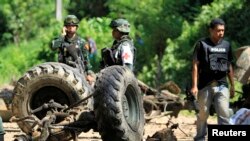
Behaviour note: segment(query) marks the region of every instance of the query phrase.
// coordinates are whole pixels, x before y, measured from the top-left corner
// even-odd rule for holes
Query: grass
[[[0,85],[7,84],[8,84],[12,81],[14,81],[20,77],[25,71],[34,65],[40,63],[40,62],[37,58],[38,52],[39,52],[41,48],[41,43],[40,45],[39,41],[32,41],[28,43],[26,42],[24,42],[20,43],[20,46],[17,46],[13,44],[1,48],[0,53]]]
[[[188,117],[192,117],[196,116],[195,112],[193,109],[192,111],[186,110],[181,110],[179,114],[180,115]],[[217,117],[216,112],[212,117],[210,114],[209,118],[213,119],[217,119]]]

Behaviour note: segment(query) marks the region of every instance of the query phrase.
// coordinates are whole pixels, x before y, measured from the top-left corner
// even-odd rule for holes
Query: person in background
[[[199,110],[197,117],[197,133],[193,140],[198,141],[205,141],[205,137],[207,133],[207,121],[209,114],[209,109],[213,103],[217,115],[218,125],[225,125],[229,124],[230,113],[229,110],[229,103],[230,97],[234,97],[234,75],[232,63],[233,61],[232,49],[230,43],[223,39],[225,30],[225,22],[221,19],[216,18],[211,21],[209,26],[209,30],[210,36],[199,40],[198,41],[195,46],[193,57],[192,74],[192,86],[191,91],[194,96],[198,98]],[[230,83],[230,91],[228,86],[227,76]]]
[[[132,71],[134,70],[135,56],[135,48],[133,42],[133,41],[129,36],[130,30],[130,26],[129,22],[125,19],[120,18],[111,21],[110,26],[112,29],[112,35],[115,40],[114,39],[113,44],[111,48],[106,48],[102,49],[102,59],[101,64],[102,68],[109,66],[115,65],[119,65],[126,66]]]
[[[89,36],[88,37],[87,35],[86,40],[89,46],[89,58],[91,59],[95,59],[95,57],[97,53],[97,48],[95,40]]]
[[[142,46],[144,43],[144,42],[139,33],[136,33],[135,36],[135,38],[138,44]]]

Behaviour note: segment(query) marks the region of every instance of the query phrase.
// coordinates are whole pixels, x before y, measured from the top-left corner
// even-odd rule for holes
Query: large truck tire
[[[112,66],[104,69],[97,75],[97,80],[95,84],[94,99],[94,111],[98,126],[98,130],[100,134],[103,141],[140,141],[143,139],[144,125],[145,121],[144,116],[143,102],[140,90],[138,84],[137,80],[134,75],[130,70],[125,67],[121,66]]]
[[[26,117],[32,113],[30,111],[35,109],[39,107],[45,103],[48,103],[52,98],[56,102],[62,105],[70,105],[76,102],[87,95],[89,92],[89,87],[85,79],[82,74],[81,74],[75,69],[71,67],[61,63],[53,62],[48,62],[34,67],[29,70],[18,80],[14,89],[14,96],[12,106],[12,111],[14,116],[18,118]],[[30,133],[32,128],[32,124],[28,122],[24,121],[20,121],[18,124],[22,131],[28,134]],[[43,110],[33,114],[41,120],[46,114],[48,110]],[[62,132],[60,133],[54,133],[59,137],[63,137],[66,139],[67,133]]]

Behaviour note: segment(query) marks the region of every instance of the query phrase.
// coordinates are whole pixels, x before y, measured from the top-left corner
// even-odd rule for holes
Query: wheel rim
[[[129,125],[132,130],[136,131],[137,127],[138,129],[140,117],[139,115],[141,115],[138,113],[139,107],[137,100],[137,98],[135,90],[132,85],[129,85],[127,88],[127,89],[124,96],[123,97],[123,110],[124,116],[128,125]]]

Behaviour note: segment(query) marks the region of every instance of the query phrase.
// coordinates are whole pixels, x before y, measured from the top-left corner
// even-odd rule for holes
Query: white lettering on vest
[[[211,52],[226,52],[226,49],[224,48],[211,48]]]

